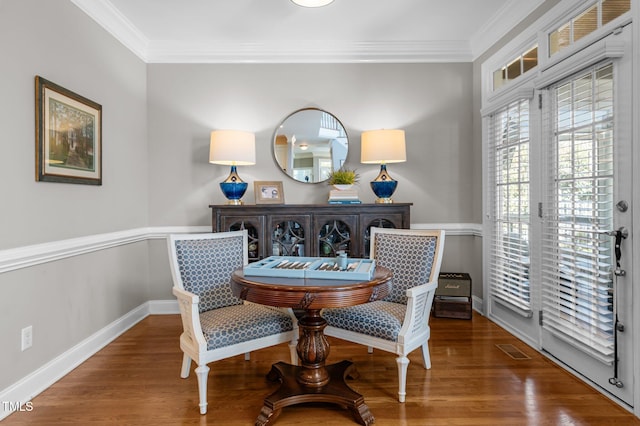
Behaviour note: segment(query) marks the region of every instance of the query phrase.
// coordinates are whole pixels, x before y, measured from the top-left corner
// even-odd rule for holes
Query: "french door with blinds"
[[[489,185],[485,250],[487,258],[488,313],[490,317],[626,404],[633,405],[632,252],[632,210],[631,75],[630,54],[607,50],[614,45],[603,40],[602,54],[589,54],[579,67],[568,66],[568,61],[535,80],[538,88],[516,90],[509,103],[488,114],[487,176]],[[630,35],[617,34],[616,42]]]
[[[621,118],[630,108],[618,80],[625,75],[624,62],[607,60],[584,69],[546,88],[542,93],[543,140],[545,164],[542,205],[541,274],[541,345],[543,349],[621,400],[632,405],[633,383],[631,296],[631,257],[626,240],[631,222],[630,208],[631,184],[630,155],[630,124]]]

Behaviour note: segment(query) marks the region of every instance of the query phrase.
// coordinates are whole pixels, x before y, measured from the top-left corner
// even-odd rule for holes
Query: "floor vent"
[[[531,359],[530,357],[511,344],[497,344],[496,346],[501,350],[512,358],[515,359],[519,360],[526,359]]]

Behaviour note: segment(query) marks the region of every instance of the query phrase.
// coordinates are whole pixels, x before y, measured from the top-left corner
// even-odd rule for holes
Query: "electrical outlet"
[[[23,351],[31,347],[33,343],[33,330],[32,326],[29,326],[22,329],[21,350]]]

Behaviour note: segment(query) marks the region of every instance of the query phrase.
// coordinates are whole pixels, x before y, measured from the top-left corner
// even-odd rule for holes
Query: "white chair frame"
[[[398,370],[398,378],[399,382],[398,395],[399,402],[405,402],[406,396],[406,384],[409,361],[407,355],[421,346],[424,369],[431,369],[431,362],[428,343],[430,336],[429,320],[433,301],[438,284],[438,279],[444,247],[445,230],[398,229],[378,228],[372,227],[370,235],[370,258],[374,259],[376,251],[375,243],[377,234],[394,234],[431,236],[437,238],[436,251],[428,282],[420,283],[406,291],[407,305],[405,316],[397,340],[393,341],[335,327],[328,325],[325,330],[325,335],[334,337],[367,346],[370,354],[375,348],[398,355],[396,359]]]
[[[180,348],[184,352],[180,377],[188,378],[191,367],[191,359],[198,363],[195,371],[198,381],[200,414],[205,414],[207,410],[207,382],[209,370],[208,363],[235,356],[245,353],[245,360],[250,360],[250,351],[261,349],[286,342],[289,342],[291,362],[296,365],[298,361],[296,349],[299,330],[296,317],[291,309],[280,309],[290,315],[294,325],[293,330],[211,350],[207,350],[207,345],[200,322],[199,303],[199,296],[185,290],[177,261],[176,250],[176,241],[183,240],[226,238],[243,235],[243,266],[248,264],[248,238],[246,230],[207,234],[177,234],[168,236],[169,259],[174,283],[173,294],[177,297],[183,326],[183,332],[180,337]],[[268,309],[279,309],[270,307],[264,307]],[[247,305],[251,302],[243,302]]]

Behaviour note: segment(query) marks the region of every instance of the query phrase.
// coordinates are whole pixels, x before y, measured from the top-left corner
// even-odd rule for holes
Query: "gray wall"
[[[0,149],[4,159],[0,172],[0,250],[139,227],[147,225],[147,172],[146,65],[67,0],[1,0],[0,5],[0,90],[4,97],[0,105]],[[0,274],[0,391],[136,307],[148,300],[147,245],[142,242]],[[35,182],[34,75],[39,75],[103,105],[103,186],[93,186]],[[20,353],[20,329],[33,324],[33,348]]]
[[[239,175],[251,184],[244,200],[253,204],[254,196],[252,182],[256,180],[282,180],[286,203],[325,203],[330,189],[326,184],[304,184],[292,180],[278,169],[272,155],[272,138],[277,125],[290,113],[302,107],[316,106],[335,114],[346,128],[350,143],[347,165],[358,170],[361,176],[359,190],[362,201],[373,202],[375,198],[368,184],[378,174],[379,166],[360,164],[360,133],[365,130],[384,128],[400,128],[406,131],[408,162],[388,165],[389,172],[400,183],[393,199],[413,203],[412,223],[479,223],[479,215],[473,208],[474,191],[481,191],[480,183],[469,174],[478,158],[474,158],[472,127],[472,65],[468,63],[449,64],[249,64],[231,65],[209,64],[148,64],[150,167],[149,216],[151,225],[211,224],[209,205],[226,201],[217,185],[229,174],[229,167],[208,164],[209,132],[214,129],[238,128],[256,133],[257,165],[239,167]]]
[[[68,0],[6,0],[0,3],[0,42],[1,64],[0,92],[5,100],[0,103],[0,140],[4,160],[0,171],[2,210],[0,225],[0,249],[145,226],[147,222],[146,65],[98,26]],[[103,111],[103,186],[94,186],[35,182],[34,75],[39,75],[102,105]]]
[[[244,199],[246,203],[254,203],[253,181],[283,181],[286,203],[325,203],[330,189],[326,184],[305,184],[294,181],[278,169],[272,154],[272,139],[277,126],[288,114],[303,107],[316,106],[335,114],[346,128],[351,143],[346,165],[357,169],[361,177],[359,191],[362,201],[372,202],[376,199],[368,184],[379,173],[379,166],[360,164],[360,135],[362,131],[381,128],[400,128],[406,131],[407,162],[388,165],[388,171],[399,183],[394,200],[414,203],[411,213],[411,224],[458,223],[481,223],[480,208],[475,207],[482,189],[481,180],[471,172],[481,170],[481,158],[474,150],[472,128],[472,64],[468,63],[440,64],[148,64],[148,106],[150,157],[149,170],[149,216],[151,226],[192,225],[211,225],[209,204],[220,204],[226,201],[218,185],[229,174],[229,167],[208,164],[209,134],[211,130],[233,128],[255,132],[257,165],[238,167],[240,176],[250,184]],[[474,296],[482,296],[481,238],[472,236],[447,236],[442,271],[469,272],[474,282]],[[170,296],[170,283],[159,286],[166,254],[154,242],[151,257],[157,292]]]

